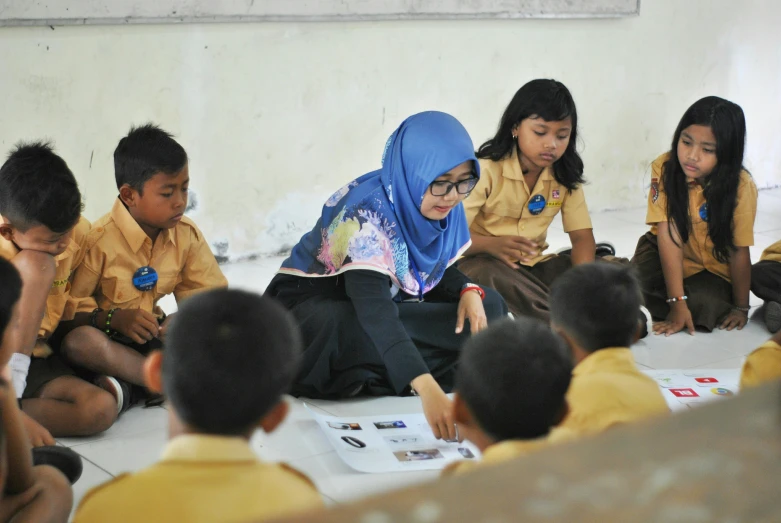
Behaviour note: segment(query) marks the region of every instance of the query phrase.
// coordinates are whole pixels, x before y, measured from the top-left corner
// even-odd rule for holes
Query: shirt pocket
[[[122,305],[127,305],[141,297],[141,291],[135,288],[132,282],[121,281],[115,278],[102,279],[100,286],[100,293],[110,302],[120,308],[127,308]]]
[[[172,273],[165,273],[159,274],[159,278],[155,290],[158,299],[173,293],[176,287],[182,280],[181,272],[176,272]]]

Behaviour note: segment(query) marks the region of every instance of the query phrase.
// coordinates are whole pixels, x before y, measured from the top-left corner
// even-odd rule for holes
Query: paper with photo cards
[[[341,459],[350,467],[360,472],[371,473],[381,473],[405,471],[440,470],[453,461],[464,460],[479,460],[480,451],[470,442],[449,442],[435,438],[423,414],[404,414],[376,416],[355,416],[339,417],[323,415],[306,406],[309,412],[321,428]]]
[[[732,397],[739,393],[739,369],[664,369],[662,370],[648,370],[642,371],[656,381],[671,411],[675,412],[690,409],[711,401]]]

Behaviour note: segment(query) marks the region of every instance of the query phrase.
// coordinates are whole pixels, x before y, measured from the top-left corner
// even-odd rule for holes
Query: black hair
[[[13,226],[24,232],[37,225],[42,225],[57,233],[65,233],[76,225],[82,212],[82,198],[76,179],[64,160],[54,152],[50,143],[44,142],[18,143],[0,169],[0,213],[10,221]]]
[[[708,207],[708,233],[714,245],[713,255],[719,262],[726,263],[735,249],[732,225],[744,155],[746,128],[744,113],[739,105],[715,96],[709,96],[696,101],[683,115],[674,134],[669,157],[663,167],[663,184],[667,199],[667,217],[673,223],[683,243],[687,243],[691,228],[691,218],[689,214],[689,189],[686,176],[678,159],[677,149],[682,131],[692,125],[700,125],[710,127],[716,139],[716,166],[704,181],[703,190]]]
[[[584,349],[590,352],[603,348],[616,347],[630,347],[639,326],[640,308],[643,302],[641,289],[632,267],[602,262],[577,265],[564,273],[553,283],[549,296],[549,305],[551,313],[551,322],[562,329]]]
[[[171,322],[163,355],[163,383],[165,393],[180,419],[204,433],[228,435],[241,435],[255,426],[289,388],[298,371],[302,346],[298,328],[291,314],[271,298],[236,289],[216,289],[199,294],[185,301]]]
[[[566,394],[571,380],[572,360],[564,341],[545,324],[537,319],[522,317],[515,320],[507,319],[496,323],[472,337],[464,344],[456,377],[456,389],[483,432],[497,441],[512,439],[533,439],[545,436],[566,412]]]
[[[548,122],[561,121],[570,118],[572,125],[569,143],[563,154],[553,165],[554,178],[569,191],[574,190],[585,181],[583,176],[584,164],[576,149],[577,141],[577,113],[575,103],[569,90],[560,82],[550,79],[535,79],[522,86],[516,93],[505,110],[495,136],[481,145],[476,153],[477,157],[499,161],[509,157],[517,146],[517,140],[512,137],[513,131],[523,120],[532,117],[538,117]]]
[[[188,161],[187,153],[181,145],[173,139],[173,136],[151,122],[141,126],[132,128],[128,135],[121,139],[114,153],[115,178],[118,189],[126,184],[143,195],[143,185],[156,174],[161,173],[168,175],[178,174],[186,165]]]
[[[12,263],[0,257],[0,289],[3,289],[0,293],[0,344],[4,333],[10,322],[14,306],[21,297],[22,281],[21,277],[19,273]]]

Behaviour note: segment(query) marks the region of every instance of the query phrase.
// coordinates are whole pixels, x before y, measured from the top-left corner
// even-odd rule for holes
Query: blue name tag
[[[158,275],[155,269],[147,265],[136,270],[133,276],[132,282],[135,288],[141,291],[148,291],[154,289],[158,280]]]
[[[706,222],[708,221],[708,205],[709,204],[705,203],[699,208],[699,215],[702,220]]]
[[[533,215],[538,215],[542,212],[546,205],[546,201],[544,197],[538,194],[532,197],[529,201],[528,206],[529,212]]]

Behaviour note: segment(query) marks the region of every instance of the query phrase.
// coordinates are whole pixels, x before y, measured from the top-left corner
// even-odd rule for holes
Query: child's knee
[[[104,345],[107,339],[103,332],[90,326],[81,326],[74,329],[65,336],[61,344],[61,349],[66,356],[70,358],[97,350],[100,346]]]
[[[28,250],[22,250],[12,258],[12,262],[20,274],[25,286],[45,287],[47,289],[51,288],[51,284],[55,278],[56,270],[56,262],[52,256],[43,252]]]
[[[98,387],[90,387],[89,392],[81,399],[77,403],[79,406],[79,415],[85,434],[96,434],[104,431],[111,427],[117,418],[117,400],[108,392]]]
[[[33,468],[33,472],[35,479],[35,487],[39,488],[39,496],[44,499],[51,508],[56,508],[58,512],[69,513],[73,502],[73,493],[72,488],[68,480],[63,473],[51,466],[45,465],[41,465]]]

